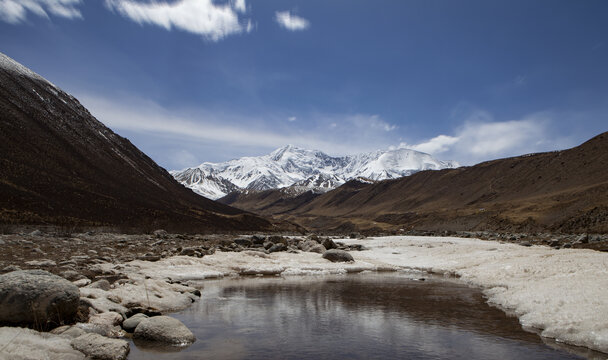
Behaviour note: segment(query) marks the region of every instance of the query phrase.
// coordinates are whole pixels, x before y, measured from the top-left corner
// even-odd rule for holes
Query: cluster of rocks
[[[151,344],[156,347],[182,347],[191,345],[196,339],[193,333],[179,320],[153,312],[133,314],[129,317],[125,311],[120,313],[111,311],[86,316],[83,322],[78,321],[83,304],[80,298],[79,288],[69,281],[65,279],[42,270],[20,270],[0,275],[0,323],[13,326],[26,326],[34,329],[25,329],[18,327],[1,327],[2,340],[10,338],[0,351],[0,356],[18,356],[22,358],[38,358],[37,353],[49,347],[48,351],[60,354],[49,358],[85,359],[126,359],[129,352],[129,343],[123,339],[127,332],[132,334],[134,341],[139,341],[142,345]],[[38,348],[28,349],[27,344],[34,342],[39,344]],[[39,331],[51,329],[50,333],[43,333]]]

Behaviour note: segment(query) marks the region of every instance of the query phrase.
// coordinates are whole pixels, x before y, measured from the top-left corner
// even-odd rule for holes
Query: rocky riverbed
[[[24,304],[36,312],[3,306],[0,320],[5,327],[0,328],[0,358],[33,359],[41,358],[40,354],[48,354],[51,359],[79,359],[85,357],[103,359],[126,359],[130,348],[124,338],[132,337],[142,344],[184,347],[195,341],[193,334],[178,321],[162,315],[187,307],[200,298],[200,280],[226,276],[307,274],[394,270],[403,266],[376,259],[366,251],[359,254],[355,251],[366,250],[366,241],[341,241],[324,236],[234,235],[192,235],[168,234],[160,229],[149,235],[126,235],[88,232],[66,236],[46,233],[37,230],[24,234],[0,235],[0,271],[0,302]],[[469,233],[457,235],[463,237],[477,237],[514,243],[527,247],[543,244],[548,252],[565,248],[593,248],[603,250],[608,239],[603,235],[578,235],[560,236],[540,234],[512,234]],[[8,298],[25,283],[32,284],[22,296],[25,301]],[[360,234],[350,234],[350,238],[361,238]],[[77,301],[67,295],[75,293]],[[428,250],[438,245],[430,244]]]

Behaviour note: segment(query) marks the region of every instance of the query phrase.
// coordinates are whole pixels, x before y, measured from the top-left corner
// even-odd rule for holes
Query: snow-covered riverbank
[[[266,254],[252,251],[240,252],[221,252],[201,258],[183,257],[174,257],[155,262],[136,261],[129,263],[120,272],[143,275],[159,280],[169,278],[182,281],[237,275],[315,275],[349,273],[363,271],[415,269],[432,272],[456,274],[471,285],[482,288],[490,303],[518,316],[523,326],[542,330],[541,334],[570,344],[587,347],[608,353],[608,254],[589,250],[559,249],[537,246],[530,247],[471,239],[440,237],[383,237],[360,240],[343,239],[337,241],[362,244],[370,250],[350,253],[355,257],[355,263],[331,263],[315,253],[280,253]]]

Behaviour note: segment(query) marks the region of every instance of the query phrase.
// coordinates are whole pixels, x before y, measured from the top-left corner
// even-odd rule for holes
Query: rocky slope
[[[108,226],[146,230],[158,228],[186,231],[257,230],[272,228],[272,224],[265,219],[198,196],[175,181],[172,176],[127,140],[112,131],[96,119],[73,97],[0,52],[0,224],[40,224],[66,226]]]
[[[568,150],[528,155],[485,162],[471,167],[419,172],[407,177],[368,184],[352,181],[327,193],[292,202],[274,192],[227,197],[220,201],[241,208],[290,219],[313,229],[348,231],[367,229],[385,230],[414,229],[467,231],[484,230],[534,232],[541,231],[608,233],[608,133],[603,133],[577,147]]]
[[[203,163],[199,167],[170,172],[176,179],[199,194],[214,199],[220,198],[236,190],[261,191],[291,187],[288,193],[296,196],[307,191],[322,193],[333,189],[354,178],[363,177],[375,180],[391,179],[409,175],[422,170],[452,168],[460,166],[455,162],[438,160],[427,154],[407,149],[400,149],[359,154],[349,156],[333,157],[319,151],[303,149],[290,145],[274,150],[271,154],[258,157],[246,157],[222,163]]]

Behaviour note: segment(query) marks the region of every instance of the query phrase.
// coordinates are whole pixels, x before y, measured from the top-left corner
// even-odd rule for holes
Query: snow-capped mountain
[[[201,195],[214,199],[220,198],[233,191],[241,189],[256,190],[264,190],[290,187],[293,191],[301,193],[310,190],[317,192],[325,192],[337,187],[349,180],[360,177],[375,180],[391,179],[410,175],[421,170],[435,170],[460,166],[455,161],[440,161],[425,153],[407,149],[386,150],[339,157],[332,157],[320,151],[303,149],[288,144],[267,155],[256,157],[245,157],[221,163],[203,163],[199,167],[170,172],[178,181]]]

